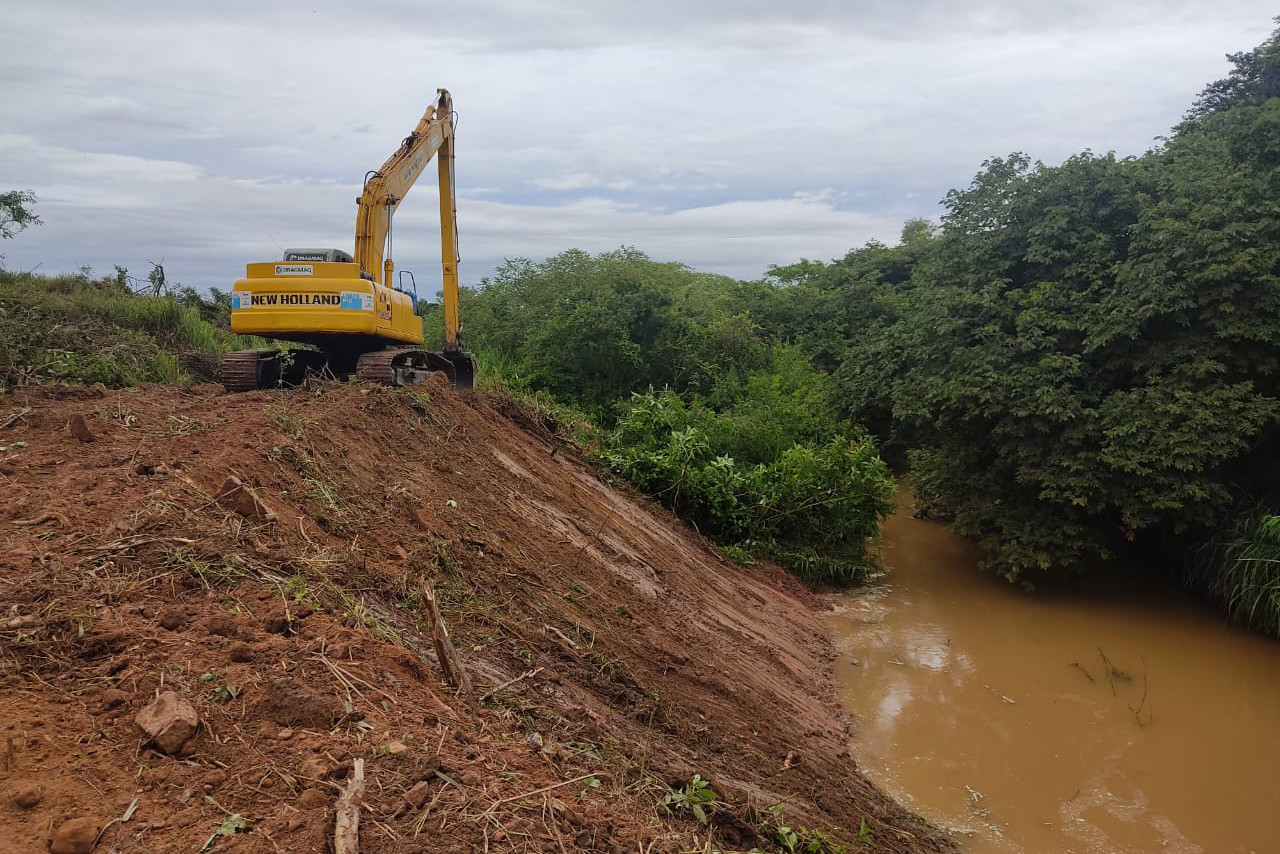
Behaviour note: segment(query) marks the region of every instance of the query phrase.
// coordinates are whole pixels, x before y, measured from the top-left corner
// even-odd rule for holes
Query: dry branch
[[[43,621],[32,615],[23,615],[10,618],[0,623],[0,629],[5,630],[11,630],[29,628],[34,628],[43,625]]]
[[[428,607],[428,612],[431,622],[433,644],[444,676],[449,685],[462,693],[469,706],[473,699],[471,686],[468,678],[462,667],[443,620],[433,591],[430,585],[423,585],[423,595]]]
[[[539,667],[532,670],[527,671],[513,678],[490,690],[480,697],[480,702],[483,702],[490,697],[503,690],[525,679],[533,676],[542,671],[544,667]]]
[[[22,419],[33,410],[30,407],[18,409],[12,409],[0,424],[0,429],[6,429]]]
[[[358,757],[354,762],[354,772],[351,780],[339,796],[336,807],[334,838],[334,854],[359,854],[359,833],[360,807],[365,788],[364,777],[364,760]]]
[[[63,526],[67,525],[67,520],[59,514],[47,512],[31,519],[21,519],[12,521],[11,524],[15,527],[30,527],[37,526],[50,521],[56,521]]]

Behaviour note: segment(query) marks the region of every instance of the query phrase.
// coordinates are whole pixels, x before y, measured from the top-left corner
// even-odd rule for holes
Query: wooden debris
[[[346,788],[341,792],[336,805],[334,840],[334,854],[359,854],[359,835],[360,807],[365,788],[364,761],[361,757],[354,760],[353,775]]]
[[[428,612],[431,622],[433,644],[445,679],[450,686],[462,693],[469,706],[473,700],[471,685],[458,657],[440,613],[437,601],[430,585],[423,585],[423,596],[428,606]]]
[[[555,626],[545,625],[544,630],[549,633],[553,634],[564,642],[572,649],[577,649],[577,644]]]
[[[23,519],[15,520],[10,523],[13,527],[32,527],[40,525],[46,522],[55,521],[65,526],[68,522],[61,515],[51,512],[47,512],[30,519]]]
[[[20,420],[23,420],[25,416],[31,412],[33,408],[27,407],[25,408],[11,409],[3,421],[0,421],[0,429],[5,429],[10,427]]]
[[[12,630],[30,628],[34,628],[43,625],[43,621],[33,615],[20,615],[0,621],[0,630]]]
[[[543,670],[543,667],[539,667],[532,670],[527,671],[490,690],[480,697],[480,703],[499,692],[525,679],[536,675]]]

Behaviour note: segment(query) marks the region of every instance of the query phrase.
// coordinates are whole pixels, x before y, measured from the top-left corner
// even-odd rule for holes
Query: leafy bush
[[[730,435],[725,423],[733,418],[687,402],[670,390],[634,395],[597,456],[606,466],[664,503],[710,538],[727,546],[766,553],[812,582],[853,582],[869,567],[868,543],[877,535],[879,522],[890,512],[894,482],[869,437],[835,435],[823,444],[793,444],[769,460],[748,465],[725,453],[717,438]]]
[[[968,187],[947,194],[942,228],[910,227],[897,248],[871,243],[828,265],[806,262],[771,271],[780,286],[753,315],[799,342],[814,363],[833,363],[838,409],[877,432],[892,452],[906,451],[917,489],[934,509],[984,548],[990,566],[1011,579],[1092,565],[1133,544],[1178,552],[1225,521],[1242,494],[1274,503],[1280,465],[1280,195],[1280,37],[1280,31],[1255,51],[1234,56],[1232,76],[1209,87],[1183,123],[1155,149],[1135,159],[1083,152],[1051,166],[1019,153],[987,160]]]

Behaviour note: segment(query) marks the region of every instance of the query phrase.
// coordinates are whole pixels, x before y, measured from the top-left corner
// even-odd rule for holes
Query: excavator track
[[[232,352],[224,356],[221,365],[221,378],[224,386],[229,393],[300,385],[308,376],[332,374],[329,370],[329,361],[325,354],[314,350],[292,350],[287,352],[274,348],[262,348]]]
[[[365,353],[357,360],[356,375],[359,380],[395,386],[410,385],[426,381],[433,372],[442,371],[453,381],[453,377],[446,360],[432,352],[415,348],[399,348]]]
[[[224,355],[221,364],[221,381],[228,392],[238,392],[275,387],[280,382],[279,350],[272,348],[262,348],[234,352]]]
[[[274,347],[233,352],[223,357],[221,365],[221,380],[229,393],[300,385],[310,376],[346,377],[350,372],[350,361],[345,361],[345,370],[335,365],[325,353],[313,350],[293,350],[286,353]],[[467,389],[474,387],[475,361],[469,353],[443,354],[416,348],[394,348],[365,353],[355,362],[355,375],[359,380],[394,386],[405,386],[424,382],[434,373],[443,373],[450,384],[458,388]]]

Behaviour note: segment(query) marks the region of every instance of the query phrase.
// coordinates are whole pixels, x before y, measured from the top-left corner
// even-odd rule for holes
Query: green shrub
[[[736,549],[767,554],[814,583],[847,583],[858,579],[869,566],[868,543],[877,536],[879,522],[890,512],[894,483],[870,438],[838,435],[821,444],[792,444],[768,461],[746,464],[723,452],[715,437],[729,434],[723,421],[732,417],[684,401],[672,391],[635,394],[597,455],[602,463],[666,505],[713,541]]]

